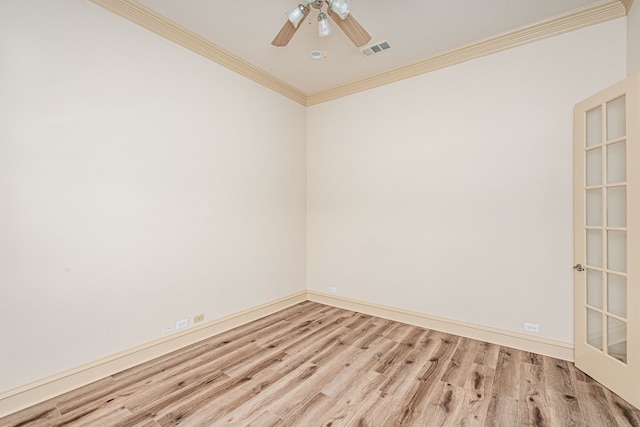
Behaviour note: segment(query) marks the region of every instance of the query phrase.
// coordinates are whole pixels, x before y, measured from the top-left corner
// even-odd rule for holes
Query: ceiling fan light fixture
[[[288,17],[289,21],[297,28],[300,23],[304,17],[306,11],[308,7],[301,4],[300,4],[294,8],[290,13],[289,11]]]
[[[330,9],[334,12],[339,15],[342,20],[346,18],[350,11],[350,0],[330,0]]]
[[[320,37],[324,37],[328,36],[331,32],[331,28],[327,15],[324,13],[320,13],[318,16],[318,33]]]

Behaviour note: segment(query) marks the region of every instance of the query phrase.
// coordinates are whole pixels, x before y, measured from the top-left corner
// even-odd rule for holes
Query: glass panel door
[[[576,259],[575,282],[575,310],[576,332],[575,352],[576,366],[636,406],[640,404],[640,311],[631,307],[640,307],[640,293],[638,281],[640,270],[640,255],[640,174],[628,165],[638,164],[640,132],[640,74],[578,104],[575,110],[575,253]]]
[[[586,224],[584,230],[586,237],[587,299],[583,310],[587,310],[587,343],[607,355],[625,363],[627,359],[626,348],[627,337],[626,318],[627,295],[617,283],[621,279],[625,279],[627,259],[626,234],[626,194],[626,97],[622,96],[596,107],[586,113],[586,139],[583,147],[585,163],[584,182]],[[616,301],[608,301],[613,296]]]

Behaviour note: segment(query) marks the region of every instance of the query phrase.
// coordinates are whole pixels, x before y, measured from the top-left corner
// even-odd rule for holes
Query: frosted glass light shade
[[[323,13],[320,13],[318,17],[318,32],[320,37],[324,37],[329,35],[331,32],[331,27],[328,20],[327,15]]]
[[[300,4],[294,8],[288,15],[288,18],[291,23],[297,28],[304,16],[305,8],[306,7],[301,4]]]
[[[350,9],[350,0],[330,0],[330,7],[332,11],[339,15],[342,20],[346,18],[349,13]]]

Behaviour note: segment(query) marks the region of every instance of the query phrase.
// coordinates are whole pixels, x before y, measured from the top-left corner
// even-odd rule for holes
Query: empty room
[[[322,0],[225,2],[194,0],[2,0],[0,10],[0,426],[474,426],[640,426],[640,168],[640,76],[640,5],[632,0],[530,0],[444,1]]]

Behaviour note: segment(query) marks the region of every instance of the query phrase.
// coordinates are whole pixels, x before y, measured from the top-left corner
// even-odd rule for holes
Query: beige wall
[[[0,315],[0,391],[160,338],[161,326],[202,313],[210,321],[305,289],[305,109],[296,104],[112,14],[86,1],[27,0],[3,2],[0,8]]]
[[[628,75],[631,75],[640,72],[640,0],[635,0],[628,15],[627,22],[627,30],[628,34],[627,39],[627,69]]]
[[[337,287],[337,295],[508,331],[523,332],[523,322],[539,323],[541,337],[568,343],[573,342],[573,304],[572,111],[575,103],[625,77],[625,18],[548,39],[404,81],[309,108],[307,117],[308,203],[308,289],[324,292]]]

